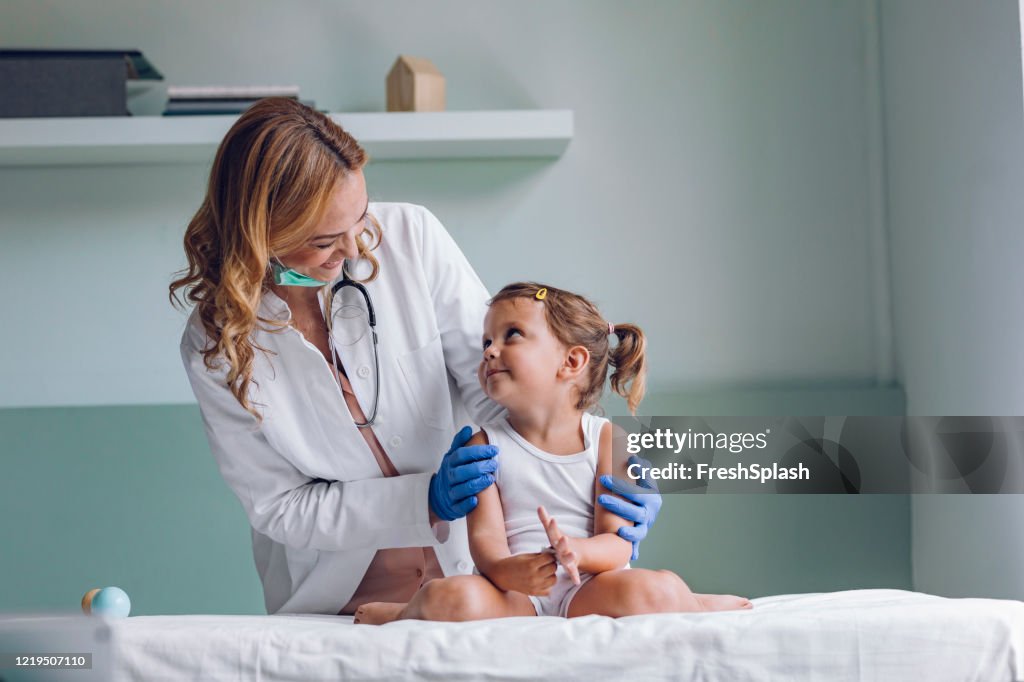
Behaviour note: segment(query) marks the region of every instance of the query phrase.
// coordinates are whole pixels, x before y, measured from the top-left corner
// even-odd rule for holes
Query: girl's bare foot
[[[380,625],[394,621],[398,619],[401,612],[406,605],[405,603],[371,602],[358,607],[354,615],[354,622],[357,624],[365,624]]]
[[[750,609],[754,606],[748,599],[732,595],[708,594],[694,594],[703,607],[705,611],[720,611],[746,609]]]

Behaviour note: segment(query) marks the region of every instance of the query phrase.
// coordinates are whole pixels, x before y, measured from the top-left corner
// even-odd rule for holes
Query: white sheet
[[[774,596],[756,599],[751,611],[690,614],[663,614],[616,619],[594,616],[568,620],[549,617],[515,618],[465,623],[398,622],[382,626],[352,625],[349,618],[322,616],[146,616],[113,622],[119,679],[308,681],[333,679],[526,680],[622,679],[763,680],[1024,680],[1024,602],[981,599],[949,599],[898,590],[862,590],[831,593]]]

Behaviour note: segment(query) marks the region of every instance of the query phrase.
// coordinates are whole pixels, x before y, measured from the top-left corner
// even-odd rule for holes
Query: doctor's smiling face
[[[512,409],[536,403],[541,397],[550,395],[557,385],[566,350],[562,343],[552,334],[547,322],[542,302],[524,298],[497,301],[489,307],[485,318],[483,340],[483,358],[478,370],[478,378],[486,394],[502,406]]]
[[[358,239],[364,229],[367,218],[368,198],[363,170],[359,169],[345,174],[337,182],[329,196],[324,210],[305,243],[297,249],[278,258],[285,266],[321,281],[328,282],[338,278],[341,274],[344,260],[358,258]]]

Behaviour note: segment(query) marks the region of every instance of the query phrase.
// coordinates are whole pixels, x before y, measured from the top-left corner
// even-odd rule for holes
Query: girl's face
[[[557,386],[558,370],[562,367],[566,350],[563,345],[552,333],[546,321],[543,303],[532,299],[517,298],[498,302],[490,306],[485,317],[483,340],[483,357],[478,370],[478,378],[486,394],[496,402],[510,409],[531,404],[548,395]]]
[[[280,259],[284,265],[306,275],[325,282],[331,281],[340,277],[345,258],[355,260],[358,256],[357,239],[364,229],[369,204],[364,175],[361,169],[347,174],[340,179],[333,190],[321,219],[314,229],[311,237],[305,245]]]

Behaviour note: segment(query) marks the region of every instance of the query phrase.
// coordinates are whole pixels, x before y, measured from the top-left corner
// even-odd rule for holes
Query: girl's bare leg
[[[703,594],[695,593],[695,597],[702,603],[705,611],[721,611],[726,610],[749,609],[754,607],[748,599],[733,595],[713,594]]]
[[[752,608],[750,602],[743,598],[730,595],[695,595],[679,576],[667,570],[621,569],[596,575],[577,592],[568,609],[568,617],[574,617],[595,614],[616,617],[653,613],[674,612],[695,612]]]
[[[397,620],[408,603],[376,602],[370,602],[364,604],[356,609],[354,616],[354,623],[361,624],[379,625]]]
[[[415,619],[439,621],[463,621],[516,616],[535,616],[536,612],[532,603],[526,595],[516,592],[502,592],[483,576],[469,575],[461,575],[429,581],[414,595],[408,604],[376,602],[366,604],[357,609],[354,622],[362,624],[381,624],[402,619]]]

